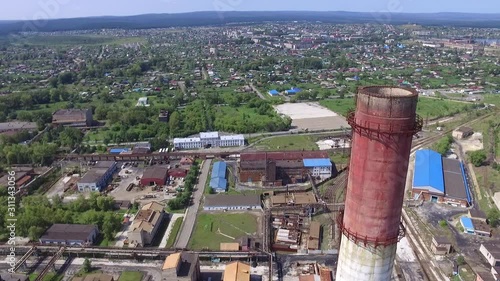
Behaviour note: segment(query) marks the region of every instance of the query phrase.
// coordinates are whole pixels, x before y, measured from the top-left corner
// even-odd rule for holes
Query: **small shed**
[[[445,255],[450,253],[451,251],[452,245],[448,238],[444,236],[434,236],[432,240],[431,248],[432,252],[436,255]]]
[[[119,154],[125,152],[129,152],[130,150],[130,148],[113,148],[109,150],[110,154]]]
[[[463,216],[460,219],[461,224],[464,229],[464,233],[473,234],[475,234],[475,231],[473,223],[471,219],[471,218]]]
[[[463,139],[468,137],[474,134],[474,132],[472,128],[463,126],[453,131],[452,136],[455,138],[459,139]]]
[[[274,90],[271,90],[267,93],[271,96],[275,96],[279,95],[279,92],[277,90],[273,89]]]
[[[235,252],[239,251],[240,247],[239,243],[220,243],[220,250],[223,251],[235,251]]]

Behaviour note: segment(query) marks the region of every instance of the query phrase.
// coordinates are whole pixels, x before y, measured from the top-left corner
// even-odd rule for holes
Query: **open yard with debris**
[[[246,236],[255,236],[258,232],[258,219],[254,214],[248,213],[234,213],[230,214],[226,213],[201,213],[197,219],[196,225],[189,244],[189,248],[195,250],[205,249],[216,250],[220,250],[220,243],[239,243],[239,238]]]
[[[276,106],[275,108],[278,113],[290,117],[292,120],[292,126],[298,129],[306,130],[333,130],[340,129],[343,127],[350,127],[344,117],[316,103],[286,103]]]
[[[480,150],[484,148],[483,140],[483,136],[481,132],[476,132],[471,136],[465,139],[458,140],[454,140],[461,145],[464,152],[465,153],[471,151],[475,151]]]

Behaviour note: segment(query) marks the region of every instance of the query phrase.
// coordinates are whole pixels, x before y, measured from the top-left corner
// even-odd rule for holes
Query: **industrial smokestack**
[[[348,183],[344,214],[339,214],[338,223],[341,234],[341,244],[336,277],[336,281],[389,281],[391,278],[397,243],[404,234],[404,228],[401,222],[401,217],[407,171],[413,135],[422,129],[422,119],[416,115],[418,96],[416,90],[393,87],[359,87],[356,99],[356,110],[348,114],[348,121],[352,128],[352,144]]]

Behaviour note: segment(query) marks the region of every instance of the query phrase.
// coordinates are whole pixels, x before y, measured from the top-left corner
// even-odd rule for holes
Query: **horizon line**
[[[325,13],[347,13],[370,14],[384,14],[387,12],[369,12],[357,11],[335,10],[328,11],[306,10],[264,10],[260,11],[250,10],[203,10],[201,11],[177,12],[168,12],[132,14],[120,15],[105,15],[68,17],[56,18],[48,18],[45,20],[65,20],[74,19],[97,18],[124,17],[134,17],[150,15],[178,15],[183,14],[206,13],[233,13],[237,12],[248,13],[273,13],[302,12]],[[391,12],[391,14],[414,15],[422,15],[445,14],[457,14],[480,15],[499,15],[500,17],[500,12],[450,12],[443,11],[439,12]],[[18,22],[33,21],[28,19],[0,19],[0,22]]]

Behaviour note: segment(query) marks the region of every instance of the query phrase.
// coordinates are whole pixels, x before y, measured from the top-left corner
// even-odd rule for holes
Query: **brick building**
[[[93,120],[92,114],[92,110],[88,109],[60,109],[53,113],[52,118],[52,124],[56,125],[60,125],[74,127],[87,127],[92,126]]]
[[[299,183],[306,181],[308,177],[308,174],[312,174],[315,167],[310,167],[304,164],[304,159],[325,159],[329,158],[328,153],[324,151],[297,151],[295,152],[267,152],[245,153],[240,153],[239,174],[239,180],[243,183],[253,183],[258,182],[265,186],[280,186],[288,184]]]

